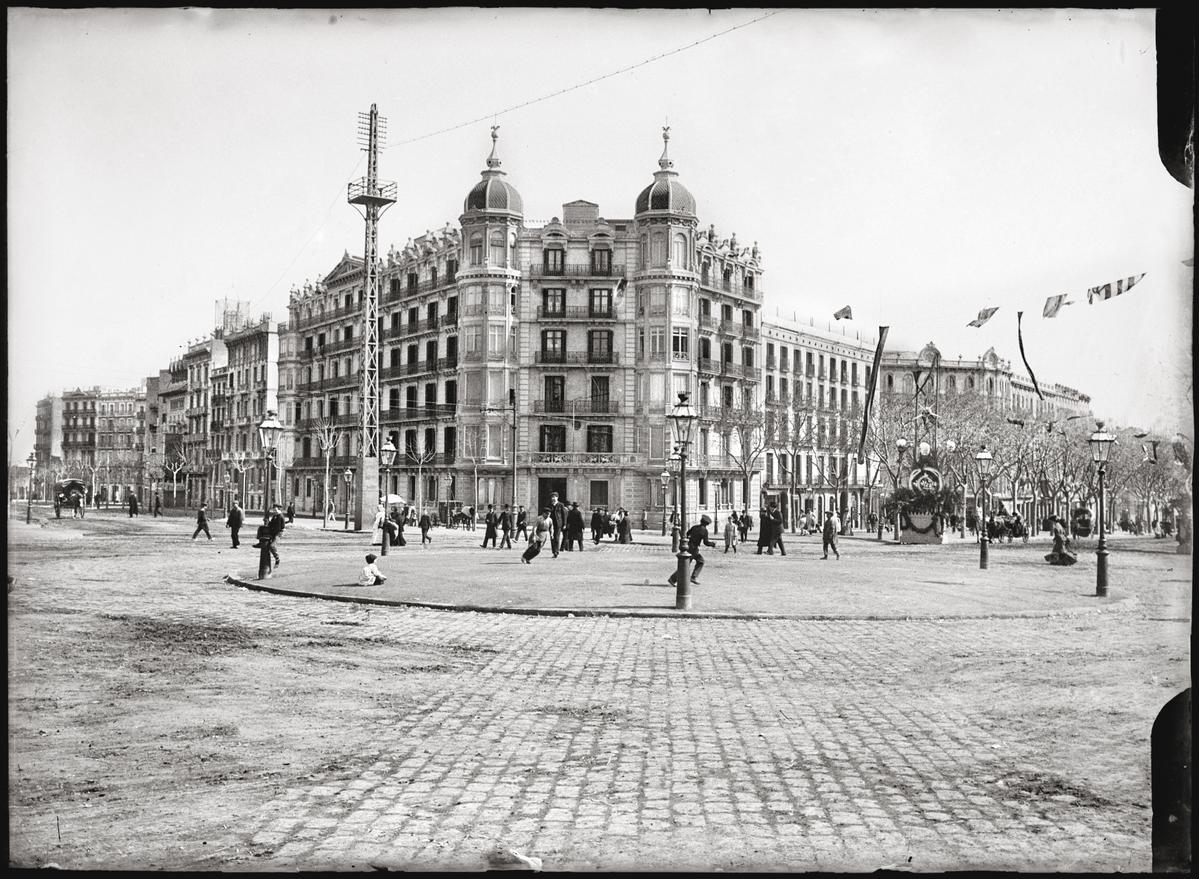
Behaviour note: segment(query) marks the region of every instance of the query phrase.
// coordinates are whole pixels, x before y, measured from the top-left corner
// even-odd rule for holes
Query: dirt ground
[[[182,541],[169,549],[120,517],[95,516],[40,528],[10,523],[8,617],[10,867],[229,871],[291,869],[270,843],[256,843],[246,831],[269,805],[330,778],[357,779],[384,756],[380,724],[415,724],[452,682],[463,681],[508,644],[490,642],[486,622],[468,627],[467,614],[454,614],[457,637],[422,636],[419,624],[394,630],[370,624],[370,607],[236,591],[221,581],[213,546]],[[1100,614],[1049,623],[1004,621],[1010,641],[989,631],[985,622],[948,625],[944,650],[895,654],[888,669],[904,688],[987,719],[1015,746],[994,754],[992,774],[968,782],[1010,790],[1013,799],[1043,809],[1110,810],[1112,832],[1144,839],[1149,814],[1145,738],[1154,710],[1189,680],[1190,561],[1145,557],[1146,570],[1162,570],[1139,596],[1139,613],[1118,617]],[[384,608],[372,613],[427,619],[437,611]],[[476,865],[506,866],[499,853]]]

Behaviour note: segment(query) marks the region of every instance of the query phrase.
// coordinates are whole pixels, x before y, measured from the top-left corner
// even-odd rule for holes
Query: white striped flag
[[[1067,302],[1067,294],[1061,294],[1048,297],[1044,305],[1043,314],[1043,318],[1051,318],[1055,317],[1063,306],[1073,303]]]
[[[1122,294],[1130,289],[1144,277],[1145,273],[1133,276],[1088,289],[1088,304],[1093,304],[1095,300],[1103,301]]]
[[[851,306],[845,306],[845,307],[837,311],[833,315],[835,319],[839,320],[843,318],[853,320]]]
[[[976,319],[967,324],[968,327],[980,327],[984,324],[999,310],[997,306],[992,308],[985,308],[980,310]]]

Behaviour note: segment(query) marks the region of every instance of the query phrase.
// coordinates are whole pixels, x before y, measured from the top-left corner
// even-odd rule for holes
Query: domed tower
[[[650,269],[658,270],[694,272],[695,235],[697,226],[695,198],[679,181],[668,154],[669,138],[669,125],[663,128],[664,149],[653,182],[640,193],[635,204],[635,222],[639,239],[639,270],[643,272]]]
[[[481,509],[488,503],[513,502],[514,470],[503,462],[515,460],[508,449],[510,440],[496,432],[497,416],[494,410],[511,406],[518,380],[517,311],[521,285],[518,263],[518,237],[523,225],[523,199],[507,179],[498,154],[498,125],[491,127],[492,148],[479,182],[467,194],[461,219],[462,257],[456,283],[459,291],[459,353],[458,383],[461,404],[458,409],[460,459],[475,462],[471,479],[463,478],[460,484],[475,486],[459,496]]]

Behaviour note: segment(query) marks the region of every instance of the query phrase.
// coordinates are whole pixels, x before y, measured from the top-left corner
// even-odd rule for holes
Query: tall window
[[[684,360],[689,359],[689,329],[676,327],[672,331],[672,355],[674,359]]]
[[[688,256],[687,239],[685,235],[681,233],[676,233],[674,237],[673,256],[673,261],[676,267],[681,268],[688,268],[689,264]]]
[[[503,266],[505,263],[505,236],[503,231],[497,229],[491,231],[489,239],[489,261],[492,266]]]
[[[592,289],[590,292],[590,315],[603,317],[610,316],[612,308],[612,293],[611,289]]]
[[[599,275],[607,275],[611,269],[611,251],[606,248],[597,248],[591,252],[591,265],[593,273]]]
[[[489,357],[502,357],[504,354],[504,349],[506,337],[506,333],[504,324],[496,322],[489,322],[487,326],[488,338],[488,353]]]
[[[589,498],[591,507],[607,507],[609,504],[609,484],[607,480],[590,480],[590,489]]]
[[[609,363],[613,362],[613,352],[612,348],[613,334],[612,330],[590,330],[588,334],[588,353],[590,362]]]
[[[543,252],[544,268],[546,274],[554,274],[559,275],[563,273],[565,269],[565,251],[561,248],[548,248]]]
[[[557,288],[547,288],[543,290],[543,316],[561,315],[565,315],[565,289]]]
[[[470,238],[469,256],[471,265],[478,266],[483,264],[483,237],[481,233],[475,233]]]
[[[565,376],[544,376],[544,406],[546,412],[563,412],[565,408]]]
[[[613,428],[609,425],[590,425],[587,430],[587,451],[597,453],[609,453],[613,451]]]
[[[591,401],[591,411],[598,413],[605,413],[609,411],[609,402],[610,384],[609,377],[605,376],[593,376],[590,381]]]
[[[650,327],[650,355],[660,355],[665,354],[665,329],[662,327]]]
[[[566,331],[562,328],[542,331],[542,362],[565,362],[566,338]]]
[[[540,429],[540,452],[566,452],[566,429],[564,425],[543,425]]]

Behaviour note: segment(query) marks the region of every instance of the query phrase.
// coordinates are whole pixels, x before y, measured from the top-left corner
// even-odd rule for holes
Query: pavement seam
[[[364,596],[330,594],[270,585],[225,574],[224,582],[244,588],[274,594],[375,606],[410,607],[442,611],[524,615],[529,616],[692,619],[834,621],[934,621],[1067,618],[1098,613],[1110,613],[1128,609],[1134,602],[1134,597],[1110,600],[1093,607],[1058,610],[950,615],[880,615],[731,613],[661,609],[629,610],[608,610],[593,608],[572,608],[500,607],[484,605],[450,604],[373,598]]]

